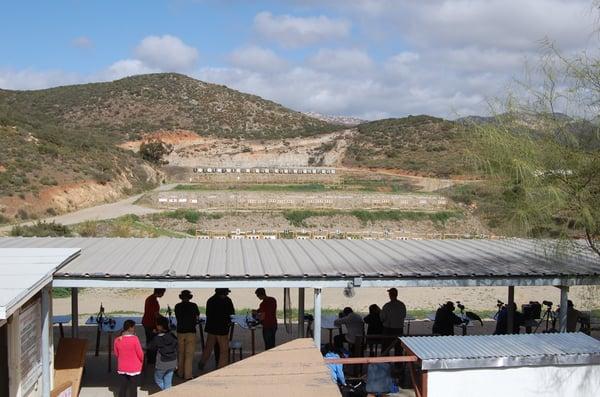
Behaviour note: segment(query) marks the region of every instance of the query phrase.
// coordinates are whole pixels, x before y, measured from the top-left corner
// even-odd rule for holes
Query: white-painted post
[[[515,313],[514,306],[514,291],[515,287],[513,286],[509,286],[508,289],[508,301],[507,306],[508,304],[507,317],[507,331],[506,329],[507,334],[513,334],[514,322],[514,317]]]
[[[567,286],[560,286],[560,300],[559,323],[559,332],[567,332],[568,297],[569,287]]]
[[[302,339],[305,335],[304,325],[305,303],[305,288],[299,288],[298,291],[298,337]]]
[[[313,327],[314,343],[319,350],[321,347],[321,288],[314,288],[314,318]]]
[[[42,396],[50,396],[51,390],[51,351],[50,352],[51,340],[50,330],[51,324],[50,312],[51,298],[51,284],[44,286],[41,292],[41,316],[42,322],[41,338],[42,384]]]
[[[71,329],[71,337],[76,339],[79,335],[78,330],[78,314],[79,316],[78,309],[78,288],[74,287],[75,288],[71,288],[71,314],[72,318],[71,323],[72,324]]]

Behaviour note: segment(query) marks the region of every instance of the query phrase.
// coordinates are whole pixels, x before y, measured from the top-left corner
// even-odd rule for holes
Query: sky
[[[113,80],[136,74],[160,72],[179,72],[204,81],[221,84],[275,101],[296,110],[374,119],[420,114],[427,114],[449,118],[488,113],[490,100],[504,97],[515,82],[523,78],[528,65],[535,65],[543,51],[542,42],[549,39],[567,55],[597,47],[597,18],[590,0],[296,0],[263,1],[243,0],[92,0],[8,1],[0,3],[0,36],[0,89],[37,89],[70,84]]]

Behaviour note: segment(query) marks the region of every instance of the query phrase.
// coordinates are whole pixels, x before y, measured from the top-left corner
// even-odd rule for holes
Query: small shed
[[[13,248],[0,248],[0,395],[13,397],[28,396],[49,396],[52,385],[52,340],[50,336],[51,322],[51,296],[52,276],[54,272],[79,254],[81,250],[74,248],[39,248],[35,249]]]
[[[591,397],[600,395],[600,341],[581,333],[554,333],[545,334],[420,337],[402,337],[401,341],[406,352],[418,358],[417,364],[421,370],[421,386],[417,395],[424,397],[455,397],[476,396],[497,397],[514,396],[527,397],[531,396],[560,397],[566,396]]]

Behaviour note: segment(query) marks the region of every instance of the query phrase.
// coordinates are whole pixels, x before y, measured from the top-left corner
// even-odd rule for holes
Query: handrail
[[[338,358],[328,358],[324,359],[326,364],[363,364],[386,363],[411,362],[418,362],[418,356],[407,355],[409,356],[391,356],[369,357],[360,357]]]

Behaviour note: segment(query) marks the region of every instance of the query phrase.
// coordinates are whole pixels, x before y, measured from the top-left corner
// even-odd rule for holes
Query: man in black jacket
[[[461,318],[454,314],[455,307],[452,301],[448,301],[436,311],[434,323],[432,331],[434,335],[441,335],[443,336],[454,335],[454,326],[462,324],[463,320]]]
[[[230,290],[226,288],[217,288],[214,295],[208,299],[206,306],[206,321],[205,330],[207,334],[206,344],[198,366],[202,370],[217,344],[219,351],[218,369],[228,364],[229,348],[229,332],[231,320],[231,315],[235,314],[234,306],[231,300],[228,296]]]

